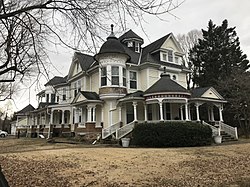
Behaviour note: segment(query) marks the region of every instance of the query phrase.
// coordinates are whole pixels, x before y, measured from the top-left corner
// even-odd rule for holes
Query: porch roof
[[[127,95],[120,99],[119,98],[119,102],[121,102],[133,100],[144,100],[145,98],[144,99],[143,94],[144,92],[140,90],[137,91],[132,93],[127,94]]]
[[[147,96],[162,93],[170,93],[168,94],[175,93],[175,94],[178,93],[187,95],[191,95],[189,91],[183,87],[173,80],[171,80],[169,75],[167,74],[162,74],[160,79],[144,92],[144,96]]]
[[[99,102],[103,103],[102,102],[99,97],[99,96],[96,92],[80,91],[74,99],[73,98],[72,104],[75,105],[85,103],[101,103]]]

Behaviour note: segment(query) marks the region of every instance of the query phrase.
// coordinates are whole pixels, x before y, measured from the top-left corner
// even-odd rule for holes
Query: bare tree
[[[95,52],[99,42],[102,41],[102,36],[109,31],[109,24],[113,23],[117,26],[117,30],[126,30],[126,26],[128,19],[132,20],[136,24],[141,24],[145,14],[149,14],[155,16],[163,16],[169,13],[183,3],[176,0],[115,0],[111,1],[107,0],[100,0],[96,1],[90,0],[28,0],[0,0],[0,84],[8,82],[11,83],[24,78],[24,76],[29,76],[42,74],[49,75],[45,68],[48,57],[46,47],[48,44],[63,45],[71,48],[75,50],[83,50]],[[6,98],[10,98],[12,94],[11,91]]]
[[[202,38],[202,32],[199,30],[192,30],[186,34],[178,34],[176,37],[182,48],[185,54],[184,56],[186,64],[185,65],[192,71],[194,70],[194,66],[192,62],[189,59],[189,52],[194,46],[194,45],[198,44],[198,40]],[[188,74],[187,77],[187,81],[188,89],[195,87],[193,86],[195,85],[191,82],[193,74]],[[192,87],[191,85],[192,83]]]

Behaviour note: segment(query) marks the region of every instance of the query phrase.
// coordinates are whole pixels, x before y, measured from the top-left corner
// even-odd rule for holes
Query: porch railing
[[[104,139],[111,135],[112,134],[116,132],[116,130],[120,128],[120,122],[119,122],[117,123],[116,123],[112,125],[109,127],[102,129],[102,139]]]
[[[135,124],[135,121],[134,121],[130,123],[125,125],[122,127],[116,130],[116,139],[119,139],[130,133],[133,129]]]
[[[209,126],[212,130],[212,135],[213,137],[216,136],[220,135],[220,126],[219,128],[215,127],[214,126],[209,124],[204,121],[202,121],[202,124],[205,125]]]
[[[236,139],[238,139],[238,136],[237,127],[233,127],[226,124],[222,122],[219,122],[219,127],[220,125],[221,130],[226,131],[224,132],[230,135]]]

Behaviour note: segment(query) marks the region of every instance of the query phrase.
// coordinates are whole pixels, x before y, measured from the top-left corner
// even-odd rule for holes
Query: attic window
[[[127,42],[127,47],[133,47],[133,43],[134,42],[131,41]]]
[[[138,52],[139,54],[140,50],[140,43],[139,42],[135,42],[135,52]]]
[[[161,60],[165,62],[174,62],[174,55],[172,50],[167,50],[166,52],[164,51],[165,52],[161,52]]]
[[[168,61],[171,62],[173,62],[173,51],[171,50],[167,50],[168,57]]]

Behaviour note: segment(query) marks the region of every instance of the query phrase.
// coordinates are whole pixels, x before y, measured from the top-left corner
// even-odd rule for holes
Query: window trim
[[[120,78],[119,66],[111,66],[111,85],[114,86],[119,86],[120,85],[119,82],[120,82],[119,79],[120,79],[119,76]],[[113,68],[117,68],[118,69],[117,73],[118,71],[118,74],[113,74],[114,72],[113,73]],[[117,84],[113,84],[114,78],[116,78],[117,79],[118,77],[118,81]]]
[[[138,88],[137,81],[138,83],[137,78],[138,80],[137,75],[137,71],[129,71],[129,88],[132,89],[137,89]],[[131,79],[130,73],[135,73],[135,79]],[[131,81],[134,81],[135,83],[135,88],[132,88],[131,85]]]

